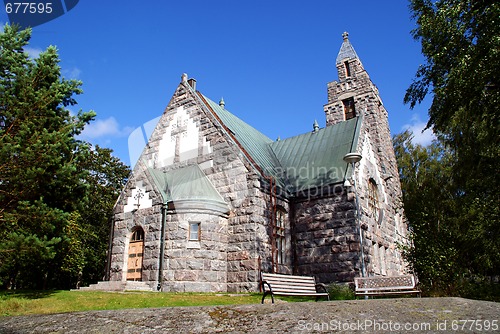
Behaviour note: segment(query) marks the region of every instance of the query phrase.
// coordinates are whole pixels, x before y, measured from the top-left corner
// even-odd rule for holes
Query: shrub
[[[353,290],[349,285],[350,284],[343,284],[333,283],[329,285],[328,285],[327,289],[330,297],[330,300],[351,300],[355,299],[355,294]]]

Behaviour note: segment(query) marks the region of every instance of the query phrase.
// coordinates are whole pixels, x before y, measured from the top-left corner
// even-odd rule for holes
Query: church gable
[[[152,207],[153,201],[151,197],[150,198],[151,193],[143,183],[143,181],[136,181],[135,186],[131,190],[131,194],[126,197],[126,203],[124,206],[123,211],[124,213],[131,212],[140,208],[144,209]]]
[[[209,138],[203,131],[202,127],[206,127],[209,116],[203,113],[202,109],[197,102],[191,89],[186,83],[181,83],[174,94],[164,113],[160,119],[141,157],[139,162],[150,168],[157,168],[162,169],[171,167],[177,164],[199,164],[202,169],[213,167],[213,158],[211,155],[213,148]]]
[[[171,111],[167,117],[168,123],[161,138],[153,163],[154,167],[163,167],[172,165],[176,162],[183,162],[191,159],[196,158],[200,155],[205,155],[212,152],[212,148],[206,137],[201,135],[197,124],[189,115],[183,106],[179,106],[175,110]],[[214,162],[208,161],[204,167],[212,167]]]

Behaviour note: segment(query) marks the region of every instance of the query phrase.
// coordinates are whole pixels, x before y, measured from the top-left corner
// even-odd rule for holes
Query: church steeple
[[[338,74],[338,81],[328,82],[328,103],[323,107],[326,115],[326,122],[327,126],[332,125],[359,116],[363,113],[370,113],[374,107],[373,101],[379,102],[378,91],[376,87],[372,82],[364,68],[362,63],[354,48],[349,40],[349,34],[346,32],[342,33],[343,41],[335,62]]]
[[[339,52],[336,59],[336,65],[341,64],[349,59],[359,59],[358,56],[355,51],[348,38],[349,34],[348,32],[344,32],[342,35],[343,39],[343,42]]]

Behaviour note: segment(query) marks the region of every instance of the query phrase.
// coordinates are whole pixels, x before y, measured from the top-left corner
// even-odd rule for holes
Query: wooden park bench
[[[264,294],[262,298],[262,305],[266,296],[270,294],[272,299],[272,303],[274,303],[274,295],[293,296],[305,296],[316,297],[316,302],[319,297],[326,297],[330,301],[326,286],[321,283],[316,283],[315,278],[310,276],[297,276],[278,274],[262,273],[261,287]]]
[[[369,277],[355,277],[355,294],[362,296],[376,296],[391,295],[414,294],[420,296],[421,292],[416,286],[416,281],[414,275],[400,275],[402,276],[385,277],[387,276]]]

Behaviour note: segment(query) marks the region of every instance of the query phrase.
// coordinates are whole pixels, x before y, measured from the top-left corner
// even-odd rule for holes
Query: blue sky
[[[153,1],[95,1],[85,0],[61,17],[34,28],[28,51],[34,55],[50,45],[56,45],[59,50],[63,77],[82,80],[84,94],[77,97],[78,105],[73,110],[95,110],[97,119],[86,129],[84,139],[115,150],[115,155],[128,164],[128,135],[136,128],[162,114],[184,72],[197,79],[197,89],[216,102],[223,96],[227,109],[271,138],[286,138],[312,130],[312,124],[316,118],[322,128],[325,124],[323,106],[327,101],[326,84],[337,79],[335,59],[342,43],[342,33],[348,30],[350,40],[371,78],[377,86],[387,110],[392,133],[400,133],[406,126],[413,129],[419,142],[428,144],[430,133],[419,134],[427,120],[428,102],[412,110],[401,101],[423,59],[420,53],[420,44],[412,38],[410,32],[414,27],[406,1],[356,1],[342,2],[330,0],[295,1],[227,0]],[[3,10],[0,14],[0,23],[9,22]]]

